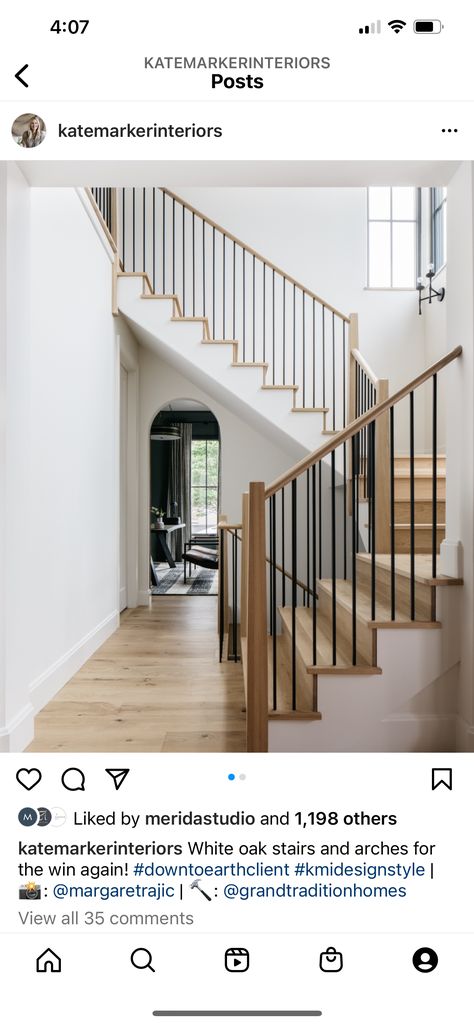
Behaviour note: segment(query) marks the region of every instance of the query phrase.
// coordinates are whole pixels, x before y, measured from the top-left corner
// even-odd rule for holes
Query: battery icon
[[[422,34],[439,34],[444,26],[442,24],[438,18],[433,20],[415,20],[413,26],[415,33]]]

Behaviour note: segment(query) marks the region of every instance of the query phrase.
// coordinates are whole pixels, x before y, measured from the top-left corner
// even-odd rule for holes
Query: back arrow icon
[[[22,73],[30,66],[26,63],[14,76],[24,87],[28,88],[29,86],[27,82],[23,80],[22,76],[21,78]]]

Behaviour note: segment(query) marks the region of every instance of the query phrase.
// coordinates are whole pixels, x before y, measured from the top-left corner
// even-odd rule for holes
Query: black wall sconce
[[[432,284],[432,280],[435,274],[434,264],[430,263],[425,277],[428,279],[428,285],[426,285],[423,278],[419,277],[417,280],[417,284],[419,308],[419,316],[422,312],[422,302],[427,300],[431,304],[433,298],[436,297],[441,302],[445,299],[446,289],[442,287],[438,290],[434,289]],[[422,292],[426,289],[428,289],[428,294],[422,296]]]

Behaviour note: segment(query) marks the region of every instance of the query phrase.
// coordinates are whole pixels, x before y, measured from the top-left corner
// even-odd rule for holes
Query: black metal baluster
[[[325,308],[322,304],[321,308],[322,314],[322,404],[325,409],[326,407],[326,387],[325,364]]]
[[[312,593],[312,664],[317,665],[317,581],[316,550],[317,534],[316,505],[316,465],[313,463],[312,470]]]
[[[216,298],[215,277],[215,228],[213,225],[212,234],[212,338],[215,338],[215,302]]]
[[[359,431],[356,436],[356,465],[357,469],[356,478],[356,504],[355,508],[356,524],[356,553],[359,553],[359,495],[360,473],[360,456],[361,436],[361,432]]]
[[[357,569],[357,511],[358,506],[356,496],[356,475],[353,468],[351,484],[352,524],[352,664],[357,665],[357,581],[356,577]],[[352,467],[356,469],[357,463],[357,436],[353,435],[351,439],[351,457]]]
[[[152,247],[153,250],[152,255],[152,272],[153,292],[156,292],[155,280],[156,272],[156,188],[153,186],[152,195],[152,208],[153,224]]]
[[[343,323],[342,355],[343,375],[343,426],[345,429],[346,423],[346,375],[347,371],[346,352],[346,323],[344,320]]]
[[[126,191],[124,187],[122,190],[122,265],[124,270],[126,270],[126,260],[125,255],[126,251],[125,247],[126,231]]]
[[[192,215],[192,302],[193,318],[195,315],[195,213],[193,210]]]
[[[272,681],[273,703],[273,709],[277,710],[277,624],[276,620],[277,616],[276,593],[276,531],[277,527],[276,518],[276,496],[272,495],[270,500],[273,511],[273,541],[271,551],[272,594],[273,598],[272,613],[273,620],[272,625]]]
[[[412,390],[409,397],[410,409],[410,612],[411,620],[415,620],[415,485],[414,462],[414,394]]]
[[[304,592],[305,598],[304,604],[309,608],[310,602],[310,550],[310,475],[309,468],[306,472],[306,537],[306,577],[307,591]]]
[[[371,618],[373,622],[376,617],[376,476],[375,453],[375,440],[376,422],[375,419],[369,424],[370,434],[370,453],[371,475],[371,495],[370,504],[372,507],[372,526],[371,549]]]
[[[238,591],[237,552],[237,531],[233,531],[233,546],[234,550],[233,555],[234,560],[233,565],[233,638],[234,661],[238,662],[238,639],[237,609]]]
[[[282,569],[282,606],[286,606],[286,584],[285,561],[285,489],[281,488],[281,533],[282,543],[281,547]]]
[[[135,186],[132,189],[132,271],[135,272],[135,246],[136,224],[136,209]]]
[[[173,196],[172,205],[172,293],[176,295],[176,287],[175,244],[176,225],[175,222],[175,210],[176,202]]]
[[[395,464],[394,443],[394,407],[390,407],[390,568],[391,617],[392,622],[396,617],[396,588],[395,565],[395,481],[394,468]]]
[[[246,252],[243,247],[243,263],[242,276],[243,298],[242,308],[243,312],[243,362],[245,362],[245,355],[246,333],[246,302],[245,275],[245,260]]]
[[[263,341],[263,352],[262,359],[265,363],[266,349],[266,265],[267,264],[263,263],[263,296],[262,319]]]
[[[437,467],[437,375],[433,374],[432,419],[432,503],[432,578],[436,580],[437,572]],[[436,619],[436,612],[434,611],[433,619]],[[437,593],[433,587],[434,597]]]
[[[222,338],[226,339],[226,236],[224,233],[222,236],[223,243],[222,258],[223,275],[222,282],[222,303],[223,309],[222,324],[223,322]]]
[[[291,655],[291,673],[292,695],[292,710],[296,712],[296,616],[297,594],[297,482],[295,478],[291,483],[292,505],[292,519],[291,523],[292,545],[292,632]]]
[[[287,279],[283,278],[283,304],[282,302],[283,320],[282,352],[283,364],[283,374],[282,383],[285,384],[286,382],[286,280]]]
[[[225,579],[225,556],[224,529],[219,529],[219,545],[220,549],[219,554],[219,662],[222,662],[224,637],[224,621],[225,599],[223,583]]]
[[[303,377],[302,386],[302,397],[303,399],[302,404],[304,409],[306,405],[306,368],[305,363],[306,359],[305,348],[305,293],[302,291],[302,343],[303,347],[302,358],[302,373]]]
[[[165,286],[166,282],[165,270],[166,262],[166,195],[163,191],[162,196],[162,295],[166,294],[166,290]]]
[[[273,517],[274,509],[271,497],[268,505],[269,527],[269,544],[270,558],[269,581],[269,608],[270,612],[269,621],[269,631],[271,637],[273,630],[273,584],[272,561],[273,548],[274,526]]]
[[[346,444],[344,441],[343,446],[343,574],[344,580],[347,580],[347,521],[346,517],[347,503],[347,465]]]
[[[318,468],[318,562],[319,570],[318,575],[319,579],[322,579],[322,460],[319,461]]]
[[[203,219],[202,224],[202,253],[203,269],[202,267],[203,275],[203,316],[206,317],[206,250],[205,233],[206,223]]]
[[[142,234],[142,258],[143,262],[142,266],[143,272],[146,272],[146,189],[147,188],[143,187],[142,208],[142,217],[143,221]],[[142,288],[145,292],[145,283]]]
[[[255,335],[256,324],[255,285],[255,271],[256,259],[254,253],[252,264],[252,334],[252,361],[255,362],[256,360]]]
[[[332,311],[332,389],[333,415],[332,419],[333,425],[333,430],[335,430],[336,416],[336,381],[335,358],[335,315]]]
[[[185,220],[185,215],[186,209],[183,203],[182,210],[182,288],[183,310],[183,316],[186,316],[186,264],[185,257],[186,253],[185,238],[186,229]],[[236,540],[234,544],[237,544]]]
[[[331,453],[331,561],[332,583],[332,653],[333,665],[337,664],[337,634],[336,611],[336,518],[335,495],[335,450],[333,449]]]
[[[232,334],[232,339],[236,341],[236,244],[233,240],[233,306]]]

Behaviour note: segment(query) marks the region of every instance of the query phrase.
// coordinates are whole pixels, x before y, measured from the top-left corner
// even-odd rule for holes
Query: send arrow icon
[[[28,88],[29,84],[21,77],[23,73],[29,66],[30,65],[26,64],[13,76],[25,87]]]
[[[122,785],[128,775],[130,771],[129,769],[117,769],[109,768],[105,770],[110,776],[113,780],[116,791],[118,791]]]

